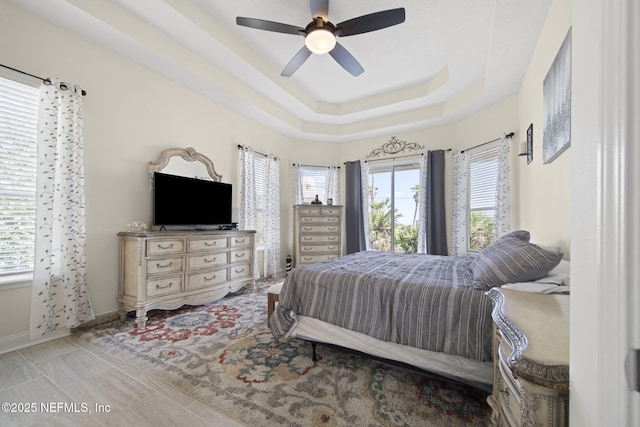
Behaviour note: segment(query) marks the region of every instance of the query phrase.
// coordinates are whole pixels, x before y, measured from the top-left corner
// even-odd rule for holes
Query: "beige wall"
[[[518,162],[517,174],[520,202],[519,209],[520,227],[532,231],[532,240],[561,247],[566,259],[570,259],[570,207],[571,147],[551,163],[546,165],[542,163],[543,95],[543,81],[572,23],[573,4],[571,0],[557,0],[553,3],[521,87],[518,98],[519,118],[518,128],[521,142],[525,140],[527,127],[533,122],[534,145],[533,150],[534,159],[528,166],[525,161]]]
[[[0,48],[2,63],[37,75],[57,77],[80,85],[89,93],[84,99],[84,125],[87,225],[87,261],[89,293],[97,315],[117,311],[117,233],[133,220],[150,221],[150,196],[146,174],[147,162],[156,159],[162,150],[171,147],[192,147],[211,158],[224,181],[237,185],[237,144],[249,144],[257,151],[278,155],[281,159],[282,263],[292,247],[292,163],[342,166],[345,161],[364,158],[371,150],[383,145],[392,135],[341,144],[290,140],[211,100],[33,15],[5,0],[0,0]],[[547,26],[537,50],[520,92],[456,123],[396,135],[399,139],[418,142],[428,149],[462,149],[496,138],[509,131],[516,131],[516,138],[522,138],[530,121],[539,130],[541,119],[541,82],[570,22],[555,16],[571,6],[566,0],[558,0],[552,9],[552,21]],[[535,240],[550,244],[560,243],[568,251],[569,233],[569,155],[563,155],[551,165],[540,165],[540,133],[536,132],[535,161],[529,167],[522,158],[514,157],[515,180],[512,189],[512,206],[516,215],[514,225],[529,229]],[[0,290],[0,350],[3,339],[26,333],[29,327],[30,288]],[[447,189],[451,188],[451,161],[447,169]],[[533,209],[542,206],[542,212],[534,215]],[[514,140],[514,155],[518,146]],[[562,28],[555,28],[559,20]]]

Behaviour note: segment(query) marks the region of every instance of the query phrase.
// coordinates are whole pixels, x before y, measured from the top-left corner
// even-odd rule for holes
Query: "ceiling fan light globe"
[[[335,47],[336,43],[336,38],[334,34],[330,31],[326,29],[320,28],[315,30],[308,33],[305,39],[305,44],[308,49],[312,52],[318,54],[324,54],[329,52]]]

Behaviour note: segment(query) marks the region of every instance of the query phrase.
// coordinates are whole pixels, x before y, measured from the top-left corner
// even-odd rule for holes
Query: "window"
[[[501,149],[499,144],[495,144],[478,150],[469,151],[468,174],[468,223],[468,251],[479,251],[493,243],[495,223],[497,209],[496,192],[498,181],[499,158]]]
[[[395,163],[397,164],[375,165],[369,165],[369,185],[370,249],[376,250],[407,253],[416,253],[418,241],[417,217],[420,171],[420,165],[415,163]]]
[[[302,195],[303,203],[309,203],[314,200],[317,194],[320,201],[326,204],[327,196],[326,192],[327,186],[327,174],[328,168],[326,167],[300,166],[301,173]]]
[[[18,282],[31,279],[34,263],[36,171],[37,159],[37,124],[39,89],[30,85],[0,77],[0,283]]]
[[[256,245],[260,246],[264,245],[265,229],[265,221],[266,193],[265,195],[266,163],[267,159],[264,155],[254,152],[254,175],[255,183],[256,205]]]

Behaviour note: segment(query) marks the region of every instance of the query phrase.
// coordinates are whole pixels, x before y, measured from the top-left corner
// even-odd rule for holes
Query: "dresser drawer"
[[[341,211],[340,208],[334,208],[324,207],[326,208],[322,208],[322,215],[325,216],[339,216],[341,215]]]
[[[195,270],[199,269],[215,267],[215,266],[224,265],[228,263],[228,252],[217,252],[198,255],[189,254],[187,258],[187,266],[188,270]]]
[[[319,216],[321,213],[321,208],[319,207],[301,207],[297,209],[301,216],[302,215],[311,216]]]
[[[150,279],[147,282],[147,297],[154,297],[167,294],[176,293],[180,292],[182,289],[182,282],[183,278],[180,274],[179,276],[165,277]]]
[[[239,237],[241,236],[232,236],[230,239],[230,246],[232,247],[245,246],[250,245],[251,241],[251,237],[245,236]]]
[[[235,265],[230,267],[229,272],[230,280],[231,280],[244,277],[249,277],[251,273],[251,268],[250,264],[246,263],[247,264]]]
[[[208,250],[225,249],[228,247],[228,239],[225,237],[216,238],[212,237],[203,239],[199,238],[192,238],[188,239],[188,245],[187,243],[188,252],[195,252]]]
[[[339,246],[335,244],[331,245],[307,245],[303,244],[300,248],[301,253],[303,256],[308,253],[331,252],[336,252],[339,250]]]
[[[309,264],[321,262],[330,260],[331,259],[337,258],[339,256],[336,254],[326,254],[322,255],[301,255],[298,264]]]
[[[148,259],[146,262],[146,268],[148,276],[152,275],[170,273],[174,273],[183,271],[184,257],[180,256],[180,257],[167,258],[153,259]]]
[[[227,281],[227,269],[225,266],[224,268],[216,269],[200,273],[192,273],[187,275],[187,290],[197,289],[201,288],[208,287],[223,283]]]
[[[154,239],[147,241],[147,256],[154,256],[168,254],[180,253],[184,252],[184,239]]]
[[[300,237],[300,245],[318,243],[334,244],[338,244],[339,240],[340,240],[339,235],[335,234],[320,234],[316,235],[310,234],[308,235],[303,233]]]
[[[245,250],[241,250],[231,251],[230,256],[229,262],[231,263],[247,261],[250,261],[252,257],[252,251],[248,249],[243,249]]]
[[[320,224],[318,225],[325,224],[337,224],[341,221],[339,217],[326,216],[316,217],[307,216],[303,216],[299,218],[304,228],[304,224]]]
[[[301,235],[309,233],[337,233],[340,231],[340,227],[337,225],[302,225],[300,228],[300,233]]]
[[[513,382],[509,381],[508,374],[509,369],[505,369],[504,363],[500,363],[498,367],[500,374],[497,380],[498,402],[501,407],[504,414],[508,421],[507,425],[516,426],[521,425],[521,407],[520,394],[517,387]]]

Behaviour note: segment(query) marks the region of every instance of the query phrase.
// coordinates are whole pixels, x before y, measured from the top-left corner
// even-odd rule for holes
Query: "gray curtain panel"
[[[446,231],[446,218],[445,205],[444,184],[445,154],[444,150],[428,151],[427,183],[426,218],[426,248],[428,254],[439,255],[448,255]]]
[[[347,254],[358,252],[366,250],[366,239],[363,221],[362,191],[361,176],[361,165],[360,161],[345,162],[345,204],[346,238]]]

